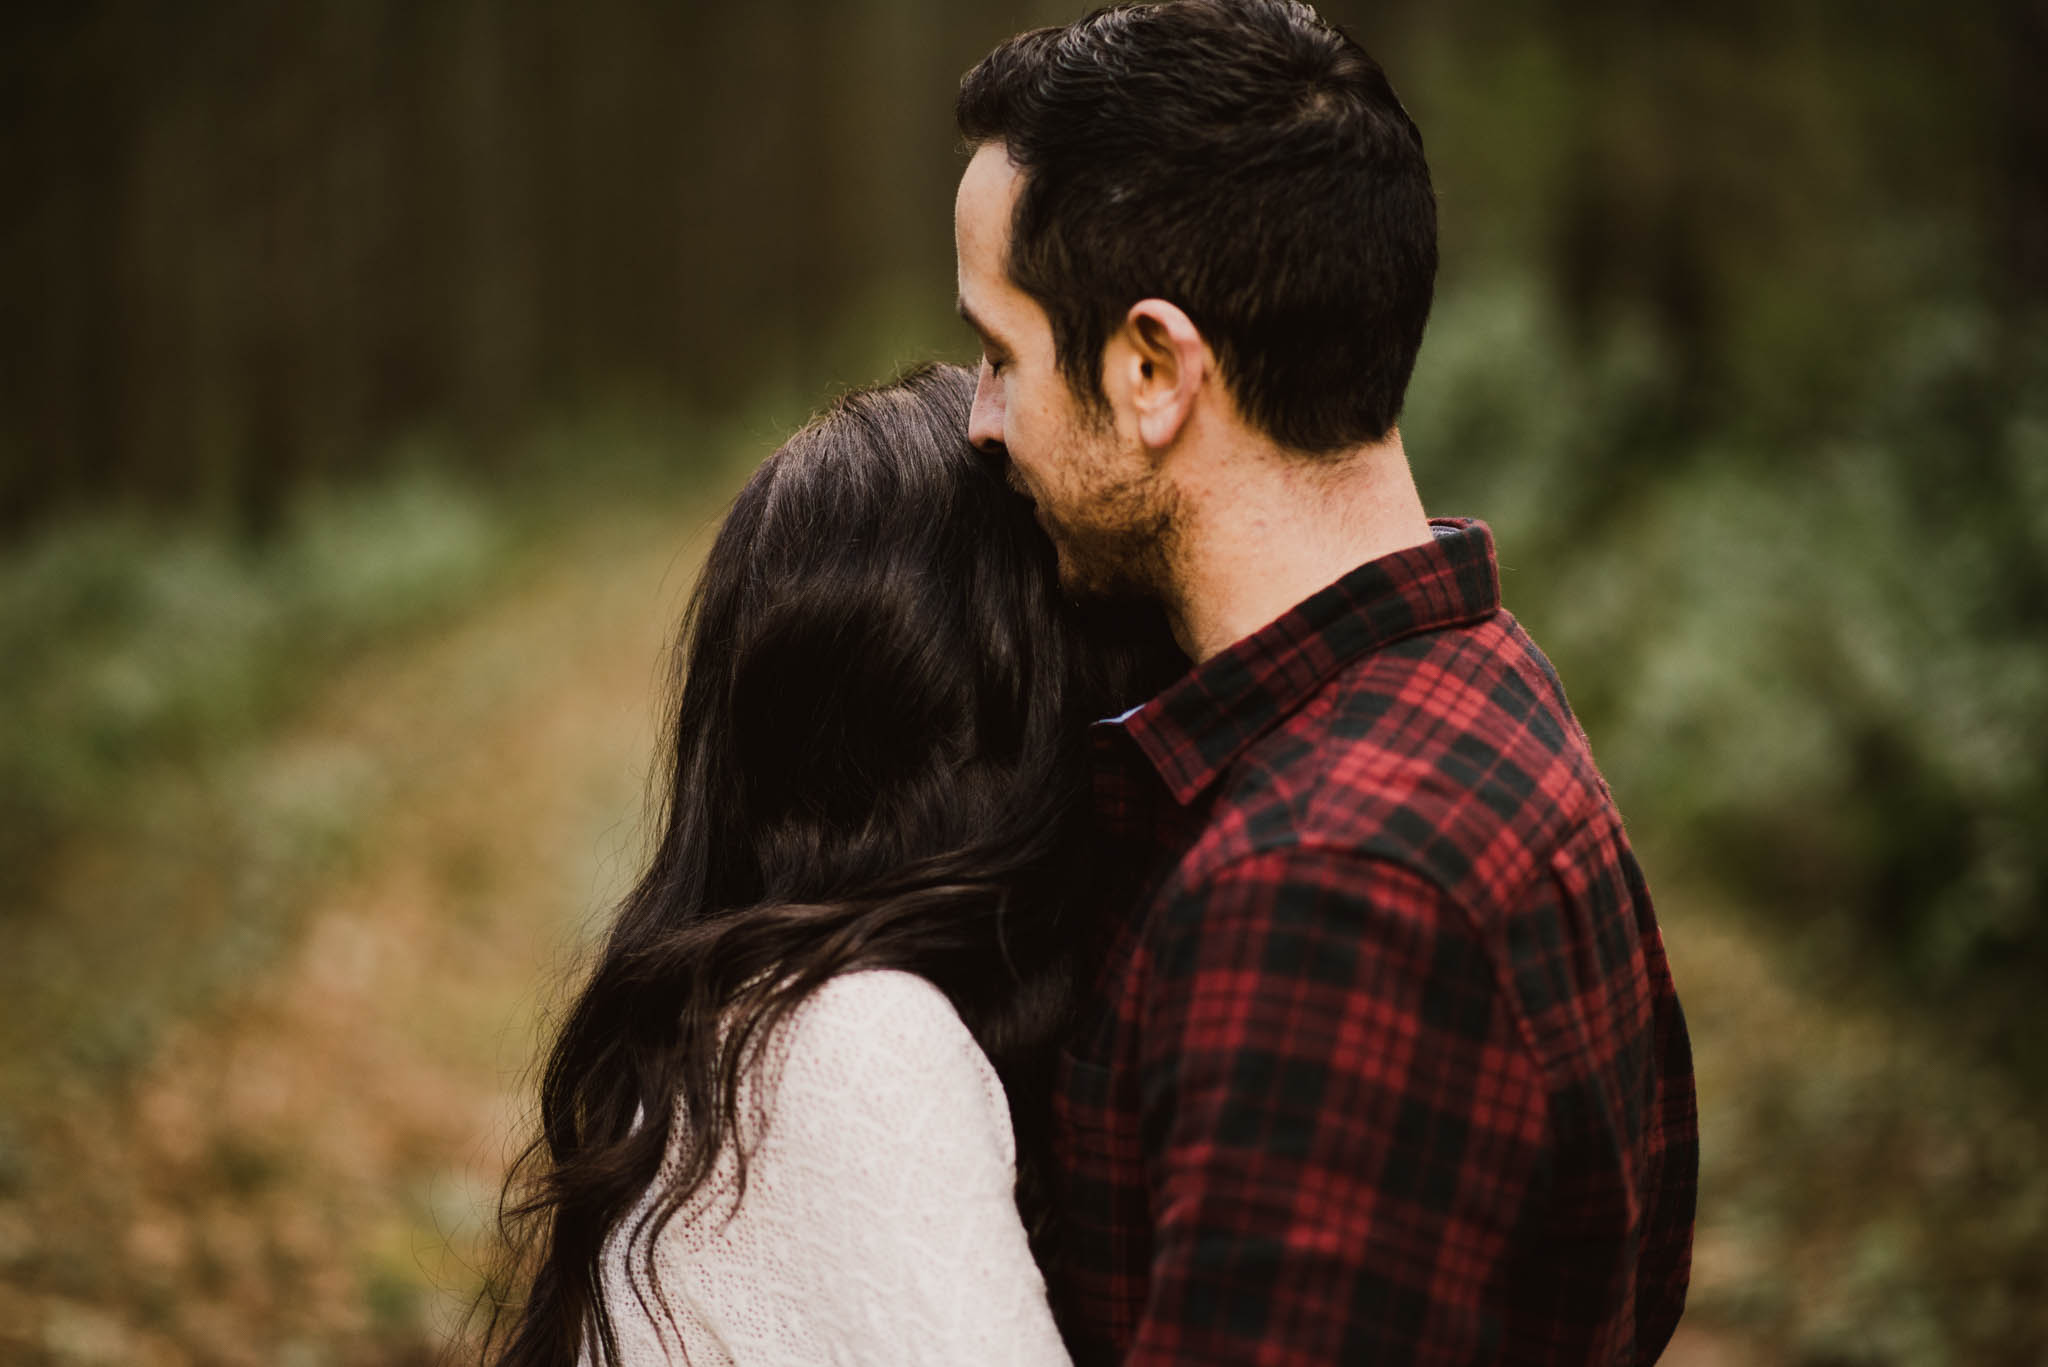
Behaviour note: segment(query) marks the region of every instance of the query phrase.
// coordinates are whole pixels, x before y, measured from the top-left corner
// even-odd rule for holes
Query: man
[[[970,434],[1034,501],[1075,592],[1142,593],[1162,604],[1194,670],[1136,712],[1098,728],[1102,821],[1155,852],[1145,895],[1107,918],[1095,992],[1059,1069],[1055,1101],[1062,1226],[1051,1286],[1073,1349],[1083,1363],[1636,1363],[1654,1360],[1674,1330],[1687,1283],[1698,1149],[1689,1047],[1649,897],[1612,801],[1548,662],[1500,605],[1491,537],[1482,523],[1425,519],[1395,423],[1430,305],[1436,259],[1434,205],[1419,134],[1368,54],[1304,6],[1277,0],[1182,0],[1113,10],[1009,40],[966,76],[956,113],[973,154],[955,205],[961,309],[985,347]]]

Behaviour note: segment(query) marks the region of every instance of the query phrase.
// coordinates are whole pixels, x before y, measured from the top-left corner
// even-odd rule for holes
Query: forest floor
[[[321,1367],[438,1362],[475,1298],[498,1180],[530,1117],[534,1048],[591,931],[635,865],[664,649],[716,509],[672,500],[584,518],[461,618],[359,656],[324,682],[284,726],[213,770],[152,778],[145,823],[177,845],[142,870],[134,841],[81,841],[58,852],[41,906],[15,916],[26,971],[72,987],[0,1026],[0,1363]],[[1822,1210],[1788,1231],[1753,1177],[1792,1097],[1846,1069],[1880,1089],[1900,1047],[1881,1016],[1804,996],[1742,922],[1672,889],[1662,899],[1668,939],[1692,1019],[1709,1144],[1694,1311],[1665,1361],[1687,1367],[1795,1362],[1794,1319],[1773,1309],[1772,1288],[1831,1263],[1813,1249],[1856,1236],[1858,1218]],[[143,981],[180,942],[124,969],[124,945],[77,928],[146,886],[156,915],[198,949],[233,933],[215,909],[246,858],[251,818],[279,809],[322,834],[274,885],[288,928],[228,986],[170,1014],[117,1063],[69,1046],[58,1017],[118,1013],[130,971]]]

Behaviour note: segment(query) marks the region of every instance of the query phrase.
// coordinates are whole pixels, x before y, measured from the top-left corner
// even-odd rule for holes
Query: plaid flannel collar
[[[1145,705],[1106,725],[1120,729],[1135,742],[1180,805],[1192,803],[1248,746],[1294,711],[1337,670],[1361,656],[1407,636],[1484,620],[1500,608],[1498,574],[1490,529],[1474,519],[1433,519],[1434,541],[1367,562],[1200,665]]]

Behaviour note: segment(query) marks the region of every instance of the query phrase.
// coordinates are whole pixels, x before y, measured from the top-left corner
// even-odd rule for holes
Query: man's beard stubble
[[[1039,519],[1056,549],[1061,587],[1079,599],[1133,599],[1163,604],[1171,598],[1173,549],[1178,537],[1180,505],[1177,491],[1144,463],[1119,461],[1130,473],[1102,477],[1101,482],[1081,489],[1058,510],[1035,498]],[[1089,447],[1102,451],[1102,435],[1076,432],[1067,439],[1085,458],[1066,465],[1069,470],[1084,469]]]

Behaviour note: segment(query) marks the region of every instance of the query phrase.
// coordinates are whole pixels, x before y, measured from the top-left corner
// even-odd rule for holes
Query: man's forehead
[[[963,182],[1006,196],[1020,173],[1020,169],[1009,155],[1005,143],[991,139],[976,146],[963,175]]]
[[[962,318],[987,340],[1003,336],[1003,315],[1015,305],[1006,267],[1009,222],[1014,203],[1018,174],[1000,143],[987,143],[978,148],[963,176],[956,200],[955,225],[958,273],[956,307]]]
[[[956,243],[964,265],[970,257],[982,258],[1000,254],[1006,239],[1017,186],[1018,174],[1001,143],[984,143],[978,148],[963,174],[956,196],[955,215]]]

